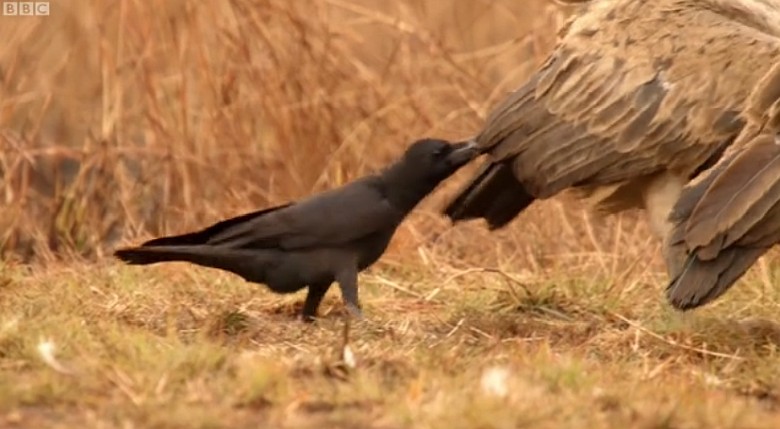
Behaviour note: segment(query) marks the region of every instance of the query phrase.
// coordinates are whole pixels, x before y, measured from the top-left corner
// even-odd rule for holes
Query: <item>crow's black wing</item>
[[[214,235],[208,240],[208,244],[240,248],[278,248],[288,250],[322,246],[334,246],[350,242],[383,230],[394,228],[401,222],[406,213],[392,206],[384,195],[379,178],[369,177],[352,183],[346,186],[325,192],[286,207],[234,224]]]
[[[284,209],[291,206],[292,203],[285,204],[259,210],[244,214],[231,218],[223,220],[198,231],[177,235],[166,236],[157,238],[144,242],[141,246],[188,246],[203,245],[208,243],[213,237],[222,233],[227,230],[257,218],[265,216],[272,212]]]

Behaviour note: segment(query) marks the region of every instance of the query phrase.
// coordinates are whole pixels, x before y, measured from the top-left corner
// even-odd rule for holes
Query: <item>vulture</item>
[[[774,225],[775,182],[780,176],[780,167],[769,161],[771,140],[757,115],[749,115],[751,100],[771,99],[772,94],[762,95],[761,90],[772,90],[770,70],[780,59],[780,0],[558,0],[581,8],[561,29],[555,49],[537,71],[520,87],[494,108],[475,139],[485,162],[443,210],[453,222],[483,218],[492,231],[505,226],[534,201],[548,198],[568,189],[589,201],[597,212],[607,214],[637,208],[645,211],[652,231],[661,239],[668,275],[672,278],[667,297],[677,309],[691,309],[713,300],[740,276],[770,242]],[[767,162],[767,169],[755,181],[747,177],[751,163]]]

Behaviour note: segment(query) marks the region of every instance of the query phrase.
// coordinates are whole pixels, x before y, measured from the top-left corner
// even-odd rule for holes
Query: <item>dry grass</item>
[[[116,245],[167,232],[178,232],[246,210],[290,200],[340,184],[380,167],[416,138],[430,136],[458,139],[476,132],[490,107],[525,78],[550,50],[562,14],[544,1],[470,1],[234,0],[223,3],[171,0],[162,7],[139,1],[103,2],[88,0],[76,6],[53,1],[50,17],[0,17],[0,190],[0,375],[0,427],[465,427],[778,427],[778,304],[776,254],[766,258],[734,290],[710,307],[682,316],[663,303],[664,276],[656,242],[635,213],[599,220],[565,197],[536,204],[508,228],[491,234],[479,223],[450,226],[437,211],[474,167],[466,168],[422,204],[398,232],[386,257],[361,277],[362,302],[369,320],[352,328],[349,345],[358,360],[353,368],[341,362],[341,303],[332,291],[322,308],[323,320],[310,327],[295,321],[302,296],[278,296],[224,273],[177,264],[143,269],[123,267],[104,256]]]

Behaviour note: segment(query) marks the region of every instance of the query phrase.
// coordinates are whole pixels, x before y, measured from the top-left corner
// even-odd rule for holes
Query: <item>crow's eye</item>
[[[441,157],[445,155],[447,151],[447,147],[443,146],[438,148],[433,152],[434,157],[440,158]]]

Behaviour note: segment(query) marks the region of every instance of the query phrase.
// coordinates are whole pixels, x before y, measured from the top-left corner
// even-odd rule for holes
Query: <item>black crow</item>
[[[334,281],[338,282],[345,303],[352,316],[362,317],[358,300],[357,274],[374,263],[384,252],[396,229],[411,210],[440,183],[476,156],[473,142],[450,143],[441,140],[426,139],[415,142],[408,148],[402,158],[378,174],[367,176],[338,188],[321,193],[299,202],[290,203],[246,214],[219,222],[200,231],[150,240],[138,247],[119,249],[113,255],[130,264],[150,264],[169,261],[183,261],[233,272],[250,282],[263,283],[276,293],[291,293],[309,286],[302,313],[304,320],[312,321],[324,295]]]

